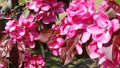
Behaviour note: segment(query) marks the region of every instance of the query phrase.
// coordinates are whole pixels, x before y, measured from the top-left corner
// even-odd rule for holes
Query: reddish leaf
[[[113,39],[113,44],[115,45],[119,45],[120,43],[120,33],[116,35],[115,35]]]
[[[10,54],[10,58],[9,59],[10,61],[14,66],[18,67],[19,56],[17,46],[14,46],[11,51]]]
[[[103,47],[103,50],[105,54],[108,58],[108,59],[112,61],[113,59],[112,55],[114,54],[112,54],[113,50],[113,44],[109,45],[111,46]]]
[[[19,54],[18,58],[19,56],[18,62],[18,66],[21,67],[22,66],[22,62],[23,62],[25,56],[24,55],[22,52],[22,51],[26,51],[25,48],[25,46],[23,42],[22,41],[18,41],[20,42],[17,42],[18,54]]]
[[[114,54],[112,56],[113,56],[113,61],[114,59],[118,58],[117,54],[118,55],[119,52],[119,49],[120,49],[120,32],[119,32],[119,34],[116,35],[113,40],[113,52],[112,53]],[[118,53],[116,51],[118,51]],[[119,30],[120,31],[120,30]]]
[[[119,6],[118,4],[113,1],[115,0],[106,0],[106,1],[109,5],[110,7],[114,9],[117,13],[120,13],[120,10],[119,12],[120,8],[120,4]]]
[[[18,66],[21,67],[22,65],[22,63],[24,59],[24,55],[20,50],[19,53],[19,57]]]
[[[1,44],[4,40],[8,39],[8,35],[6,34],[1,37],[3,38],[0,38],[0,42]]]
[[[18,50],[17,46],[13,44],[11,39],[8,38],[10,37],[6,34],[2,36],[0,40],[0,58],[5,57],[9,58],[7,57],[9,57],[10,63],[11,61],[13,65],[17,66],[17,67],[21,65],[24,57],[22,53]]]
[[[17,67],[17,68],[20,67],[21,67],[24,57],[24,56],[22,52],[18,50],[17,46],[15,45],[12,49],[10,53],[10,55],[9,59],[12,64],[13,65]]]
[[[37,39],[37,40],[41,40],[39,41],[45,43],[47,42],[56,35],[60,34],[59,33],[59,31],[52,29],[48,29],[46,30],[42,30],[39,35]]]
[[[64,47],[63,48],[61,52],[60,57],[62,59],[63,65],[64,66],[71,62],[73,59],[75,53],[75,49],[74,51],[76,44],[77,46],[77,44],[81,37],[81,34],[79,34],[73,38],[69,39],[66,40],[66,46]]]
[[[115,47],[118,47],[116,46],[120,45],[120,35],[119,30],[117,33],[119,34],[114,35],[112,39],[109,43],[108,45],[107,43],[107,47],[105,44],[103,48],[104,52],[108,58],[109,60],[113,60],[114,53],[115,49],[114,51]]]
[[[9,40],[9,36],[6,34],[5,36],[4,34],[0,40],[0,57],[9,57],[9,53],[12,48],[12,43],[10,38]]]

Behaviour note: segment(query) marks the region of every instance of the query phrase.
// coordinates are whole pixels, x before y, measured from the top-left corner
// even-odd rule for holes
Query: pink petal
[[[58,50],[52,50],[52,53],[56,56],[60,55],[59,54]]]
[[[35,5],[38,3],[34,2],[27,2],[26,5],[29,9],[34,10],[36,12],[40,11],[39,10],[39,8]]]
[[[83,52],[81,43],[78,43],[76,46],[76,50],[79,55],[83,54],[81,53]]]
[[[118,19],[115,19],[111,20],[111,21],[113,28],[113,30],[114,32],[118,30],[120,28],[120,24]]]
[[[100,65],[107,60],[103,57],[102,59],[101,57],[98,63]]]
[[[93,59],[99,58],[101,56],[97,53],[93,52],[91,53],[90,54],[90,58]]]
[[[83,43],[87,42],[90,38],[91,34],[88,32],[84,32],[81,39],[82,43]]]
[[[49,4],[45,4],[40,8],[44,11],[48,11],[51,7],[50,8]]]

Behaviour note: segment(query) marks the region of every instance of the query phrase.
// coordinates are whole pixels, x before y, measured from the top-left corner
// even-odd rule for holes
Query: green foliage
[[[27,18],[30,12],[27,8],[26,11],[25,9],[23,13],[25,17],[26,18]]]
[[[31,0],[18,0],[19,3],[25,3],[29,1],[33,1]]]
[[[19,0],[19,3],[26,3],[28,1],[26,0]]]
[[[115,0],[115,1],[119,6],[120,4],[120,0]]]

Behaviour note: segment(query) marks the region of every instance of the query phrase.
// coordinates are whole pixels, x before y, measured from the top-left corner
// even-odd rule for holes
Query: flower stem
[[[44,48],[42,44],[40,44],[40,46],[43,58],[45,58]]]
[[[39,42],[42,54],[42,55],[45,61],[45,53],[43,45]],[[43,67],[46,68],[46,65]]]

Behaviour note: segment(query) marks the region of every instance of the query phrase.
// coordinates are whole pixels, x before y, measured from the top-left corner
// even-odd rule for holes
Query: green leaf
[[[28,1],[26,0],[20,0],[17,2],[22,3],[26,3]]]
[[[30,2],[33,0],[26,0]]]
[[[115,0],[115,4],[116,2],[119,6],[120,4],[120,0]]]
[[[22,3],[31,2],[33,0],[20,0],[17,2]]]
[[[27,8],[26,11],[25,9],[23,13],[25,18],[27,18],[30,12]]]

